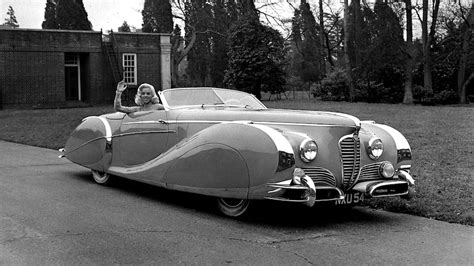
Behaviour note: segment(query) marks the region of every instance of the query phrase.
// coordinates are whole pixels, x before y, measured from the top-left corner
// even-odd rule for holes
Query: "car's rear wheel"
[[[93,178],[95,182],[101,185],[106,185],[110,184],[111,180],[111,175],[107,173],[99,171],[93,170],[91,170]]]
[[[245,213],[245,212],[248,208],[250,201],[246,199],[242,199],[222,198],[218,198],[217,201],[218,207],[221,212],[227,216],[236,217],[240,216]]]

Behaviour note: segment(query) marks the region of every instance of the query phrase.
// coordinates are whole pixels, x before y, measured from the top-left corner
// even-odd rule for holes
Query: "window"
[[[136,54],[123,54],[123,61],[122,59],[123,67],[123,77],[126,84],[135,85],[137,84],[137,65]]]

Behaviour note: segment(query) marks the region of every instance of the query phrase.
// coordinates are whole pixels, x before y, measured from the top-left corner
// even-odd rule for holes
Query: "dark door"
[[[81,82],[80,78],[81,74],[80,69],[80,59],[79,54],[75,53],[65,53],[64,61],[65,65],[65,97],[67,101],[82,101],[81,88]]]
[[[65,83],[66,91],[66,100],[79,100],[79,71],[77,66],[65,66],[65,79],[66,85]]]

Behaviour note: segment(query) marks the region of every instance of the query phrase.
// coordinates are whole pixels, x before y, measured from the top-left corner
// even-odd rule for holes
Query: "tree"
[[[232,21],[230,21],[230,14],[229,14],[224,0],[215,0],[212,9],[213,16],[212,25],[212,32],[210,32],[211,44],[211,53],[210,70],[211,85],[215,87],[223,87],[224,76],[227,68],[228,62],[228,54],[227,38]],[[228,1],[229,4],[234,1]]]
[[[421,20],[422,28],[423,62],[424,86],[425,90],[429,92],[433,92],[432,75],[432,51],[431,51],[435,36],[437,19],[439,10],[440,0],[432,0],[433,9],[431,19],[431,24],[429,32],[428,31],[429,19],[428,21],[429,7],[429,0],[423,0],[423,7],[422,5],[423,13],[423,17]]]
[[[344,65],[346,73],[348,83],[349,87],[349,95],[350,101],[354,101],[355,99],[355,85],[353,79],[352,67],[351,65],[349,51],[350,30],[349,29],[349,9],[348,0],[344,0]]]
[[[406,16],[406,38],[405,53],[407,57],[405,67],[404,95],[403,102],[405,104],[413,104],[413,72],[415,61],[415,51],[413,41],[413,34],[412,11],[412,4],[411,0],[405,0]]]
[[[474,3],[472,3],[470,10],[467,16],[464,16],[464,21],[460,27],[462,33],[461,37],[462,41],[461,48],[461,55],[459,59],[458,73],[457,78],[457,88],[459,97],[459,101],[462,105],[468,103],[467,96],[467,87],[469,83],[474,81],[474,72],[471,64],[471,69],[470,75],[466,77],[466,73],[469,68],[467,67],[468,57],[474,57]]]
[[[7,13],[7,18],[5,18],[5,23],[3,24],[12,28],[18,28],[19,26],[15,15],[15,11],[13,10],[12,6],[9,6]]]
[[[187,55],[187,61],[188,63],[186,71],[192,83],[198,86],[209,86],[211,82],[210,81],[211,46],[211,37],[210,32],[212,25],[212,17],[213,17],[211,5],[205,0],[198,0],[196,1],[190,1],[185,4],[185,14],[186,18],[185,31],[185,39],[186,43],[194,42],[194,47]]]
[[[293,22],[292,29],[293,38],[295,50],[294,51],[299,54],[295,54],[295,60],[296,72],[299,73],[299,77],[305,82],[314,82],[320,80],[321,76],[321,62],[323,59],[320,53],[321,51],[321,44],[316,22],[309,5],[305,0],[302,0],[299,9],[296,9],[292,21]]]
[[[118,29],[118,32],[131,32],[131,31],[130,27],[126,21],[124,21],[122,25],[122,27],[121,25]]]
[[[45,29],[59,29],[59,26],[57,21],[56,14],[57,0],[47,0],[45,9],[44,20],[42,24],[42,28]]]
[[[92,26],[89,20],[88,21],[88,16],[83,4],[83,0],[57,0],[55,13],[56,15],[56,21],[59,29],[76,30],[92,30]]]
[[[173,17],[171,7],[169,0],[145,0],[144,7],[142,11],[143,23],[142,28],[143,32],[167,33],[171,33],[173,30]]]
[[[283,86],[285,83],[283,67],[285,55],[284,44],[284,39],[277,30],[261,24],[253,12],[249,12],[241,17],[230,30],[229,43],[230,48],[229,55],[229,63],[228,70],[225,77],[225,82],[228,87],[252,93],[258,98],[261,99],[261,91],[265,91],[278,92],[283,91]]]

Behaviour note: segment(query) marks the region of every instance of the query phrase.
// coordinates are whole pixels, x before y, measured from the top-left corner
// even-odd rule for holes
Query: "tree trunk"
[[[413,38],[412,15],[412,7],[411,0],[405,0],[406,8],[406,27],[407,41],[406,39],[407,58],[405,70],[404,98],[403,101],[404,104],[413,104],[413,94],[412,90],[413,80],[414,55]]]
[[[324,77],[326,73],[326,66],[324,58],[324,50],[325,36],[324,31],[325,33],[324,23],[324,19],[323,0],[319,0],[319,22],[321,31],[320,32],[320,44],[321,42],[320,48],[321,68],[321,77]]]
[[[183,59],[187,56],[194,45],[197,37],[195,28],[190,26],[191,30],[192,30],[191,39],[184,49],[180,50],[176,49],[176,53],[172,55],[172,66],[171,71],[172,71],[171,75],[172,81],[173,86],[179,86],[178,81],[178,69],[179,65]]]
[[[466,69],[466,64],[469,51],[469,44],[472,37],[472,26],[474,23],[474,2],[471,6],[470,12],[467,17],[467,23],[465,23],[467,27],[463,35],[462,49],[462,53],[459,60],[459,65],[458,69],[457,82],[459,101],[459,103],[464,104],[468,104],[467,95],[467,86],[472,79],[474,75],[472,72],[470,76],[466,81],[465,77]]]
[[[361,21],[361,11],[360,0],[353,0],[354,5],[354,10],[353,31],[353,35],[354,33],[353,40],[354,40],[355,64],[356,69],[359,70],[361,67],[361,47],[362,49],[360,32],[361,30],[360,28],[362,24]]]
[[[348,0],[344,0],[344,54],[344,63],[347,77],[348,81],[349,91],[349,99],[350,101],[354,101],[355,97],[355,88],[352,75],[352,69],[349,54],[348,47],[349,49],[349,40],[350,30],[348,27],[349,11]]]
[[[424,84],[424,88],[429,92],[433,92],[432,81],[432,62],[431,47],[434,37],[436,26],[437,16],[439,8],[440,0],[433,0],[434,6],[431,25],[429,34],[428,31],[428,16],[429,10],[428,6],[429,2],[428,0],[423,0],[423,11],[422,32],[423,54],[423,60]]]

